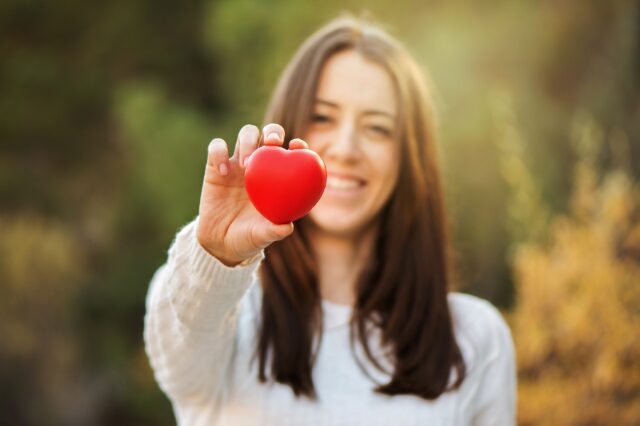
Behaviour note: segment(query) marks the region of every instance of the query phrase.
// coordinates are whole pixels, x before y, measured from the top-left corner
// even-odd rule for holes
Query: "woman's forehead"
[[[316,101],[327,105],[342,108],[352,108],[361,111],[374,111],[395,117],[397,109],[397,102],[393,82],[386,69],[380,65],[365,58],[360,54],[352,50],[336,53],[327,60],[320,75],[316,97]]]

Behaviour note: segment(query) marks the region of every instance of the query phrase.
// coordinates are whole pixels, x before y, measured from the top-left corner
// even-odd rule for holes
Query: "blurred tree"
[[[51,2],[9,0],[0,3],[0,208],[5,218],[0,224],[5,251],[13,252],[13,244],[30,244],[34,256],[43,255],[32,268],[13,264],[15,255],[0,263],[3,310],[3,347],[7,352],[0,362],[0,387],[4,395],[0,424],[172,424],[173,418],[169,406],[153,381],[142,347],[142,320],[147,283],[176,227],[196,211],[193,203],[199,182],[188,193],[184,203],[166,204],[166,196],[147,189],[149,163],[140,159],[150,153],[129,148],[129,126],[120,131],[113,105],[120,105],[120,87],[133,80],[154,78],[174,102],[191,105],[205,115],[217,111],[224,100],[218,94],[214,58],[201,42],[199,22],[204,1],[183,4],[137,0],[94,4],[72,0]],[[190,164],[178,163],[188,171],[170,174],[194,177]],[[172,129],[180,127],[178,115],[168,117]],[[65,270],[57,275],[57,257],[63,257]],[[37,283],[48,291],[35,291]],[[11,272],[21,266],[21,276]],[[158,211],[166,213],[154,219]]]
[[[570,213],[553,216],[547,234],[541,235],[537,227],[530,228],[529,234],[515,246],[514,265],[516,284],[516,303],[511,319],[518,354],[519,376],[519,423],[523,425],[635,425],[640,421],[640,345],[637,338],[640,324],[640,189],[624,166],[605,173],[602,179],[598,176],[597,160],[603,141],[603,132],[591,122],[578,119],[574,138],[578,159],[575,170]],[[514,191],[514,206],[525,204],[533,211],[544,211],[541,200],[531,193],[531,176],[524,168],[512,166],[523,162],[519,155],[507,151],[504,171]],[[513,219],[525,229],[530,212],[512,208]]]
[[[73,316],[70,311],[82,276],[87,273],[80,244],[64,224],[31,214],[27,215],[0,217],[0,305],[0,334],[3,340],[0,350],[0,408],[3,418],[13,424],[57,424],[60,419],[71,425],[91,423],[94,419],[94,409],[101,395],[98,383],[85,383],[87,371],[79,365],[81,346],[73,331]],[[76,405],[80,400],[83,406]]]

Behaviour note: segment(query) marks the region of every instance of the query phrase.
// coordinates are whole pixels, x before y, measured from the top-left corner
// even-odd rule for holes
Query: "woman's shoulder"
[[[448,296],[448,300],[457,340],[465,356],[472,364],[476,364],[479,358],[489,358],[505,351],[511,351],[513,344],[510,329],[499,310],[488,301],[472,295],[461,293],[451,292]]]

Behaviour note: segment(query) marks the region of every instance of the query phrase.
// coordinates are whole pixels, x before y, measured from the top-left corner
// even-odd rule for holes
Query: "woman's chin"
[[[360,215],[356,215],[352,212],[337,213],[327,214],[327,212],[320,212],[311,210],[313,211],[309,215],[309,219],[313,226],[324,232],[340,236],[354,236],[361,232],[366,226],[366,219]]]

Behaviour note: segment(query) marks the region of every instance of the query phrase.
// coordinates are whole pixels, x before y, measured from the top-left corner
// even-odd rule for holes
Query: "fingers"
[[[271,123],[266,125],[263,129],[263,141],[264,145],[278,146],[282,146],[284,139],[285,133],[283,128],[280,124]]]
[[[260,136],[260,132],[256,126],[252,125],[245,125],[240,129],[235,149],[234,157],[239,163],[241,167],[245,167],[246,158],[257,148]]]
[[[301,139],[297,138],[293,139],[289,142],[289,149],[309,149],[309,147],[307,143]]]
[[[229,166],[228,149],[226,144],[224,140],[219,138],[214,138],[210,143],[208,147],[208,156],[207,160],[208,164],[222,176],[228,175],[229,171]]]
[[[272,146],[283,146],[285,132],[282,126],[274,123],[270,123],[263,128],[262,135],[256,126],[250,125],[243,126],[239,133],[233,158],[237,160],[241,167],[245,168],[247,164],[247,160],[250,156],[261,144]]]

